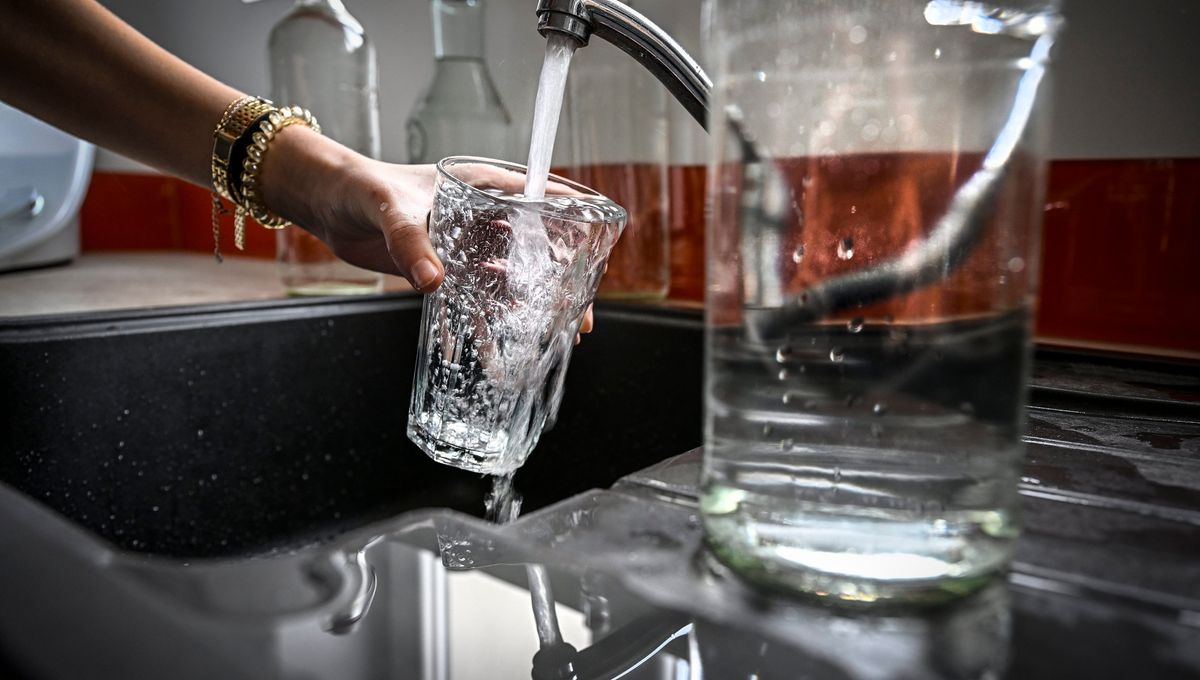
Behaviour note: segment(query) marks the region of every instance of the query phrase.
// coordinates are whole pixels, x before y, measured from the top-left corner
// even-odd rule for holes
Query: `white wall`
[[[266,43],[271,26],[291,7],[291,0],[266,0],[248,5],[239,0],[101,0],[105,6],[155,41],[202,70],[249,93],[269,95]],[[383,157],[394,162],[406,159],[404,122],[433,73],[433,51],[429,0],[343,0],[347,8],[359,19],[377,50],[380,74],[380,97]],[[489,66],[507,107],[522,131],[527,129],[545,42],[535,31],[534,0],[487,0],[486,50]],[[104,153],[100,167],[128,167],[127,162]]]
[[[1052,156],[1058,158],[1094,158],[1200,156],[1200,47],[1200,6],[1192,0],[1066,0],[1067,29],[1059,48],[1054,103]],[[290,6],[290,0],[266,0],[248,6],[237,0],[102,0],[110,9],[155,40],[198,67],[248,92],[267,94],[266,38],[271,26]],[[403,122],[432,74],[432,43],[428,0],[343,0],[377,46],[381,76],[380,94],[384,159],[400,161],[406,157]],[[488,0],[487,52],[489,65],[519,130],[527,130],[544,41],[535,33],[534,0]],[[699,0],[645,0],[638,5],[643,12],[679,34],[680,42],[690,49],[699,47]],[[111,168],[116,162],[106,153],[98,163]],[[679,160],[703,160],[685,149]]]
[[[1057,57],[1052,125],[1052,156],[1058,158],[1200,157],[1200,5],[1194,0],[1066,0],[1064,11],[1068,24]]]

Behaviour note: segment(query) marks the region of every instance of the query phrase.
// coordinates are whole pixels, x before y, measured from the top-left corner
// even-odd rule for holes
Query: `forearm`
[[[225,107],[241,94],[163,50],[92,0],[38,0],[31,2],[0,0],[0,99],[73,134],[200,185],[209,185],[213,128]]]

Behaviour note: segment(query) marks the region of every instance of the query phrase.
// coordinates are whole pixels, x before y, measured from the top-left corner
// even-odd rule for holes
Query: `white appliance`
[[[92,172],[94,153],[93,146],[0,102],[0,271],[5,271],[68,262],[78,255],[80,246],[79,227],[79,212]]]

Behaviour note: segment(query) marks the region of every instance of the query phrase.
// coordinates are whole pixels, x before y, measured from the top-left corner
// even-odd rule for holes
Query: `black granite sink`
[[[626,677],[678,677],[683,657],[697,650],[712,677],[908,677],[1106,678],[1199,677],[1200,661],[1200,376],[1194,363],[1042,350],[1035,365],[1021,493],[1026,525],[1006,586],[964,609],[935,610],[901,620],[801,609],[742,590],[738,582],[702,570],[696,499],[702,458],[694,448],[701,440],[702,325],[698,312],[611,306],[598,309],[597,331],[575,352],[559,421],[515,478],[525,501],[523,519],[500,528],[449,512],[404,512],[441,507],[481,515],[490,480],[430,462],[404,436],[420,301],[386,297],[0,322],[0,447],[0,677],[27,678],[439,678],[450,643],[488,650],[488,677],[527,677],[535,648],[506,668],[494,660],[495,631],[447,633],[448,591],[465,567],[485,571],[508,592],[528,574],[519,563],[543,564],[558,602],[586,612],[591,634],[613,657],[588,652],[602,667],[628,660],[627,648],[661,649],[673,673]],[[517,612],[506,626],[532,628],[530,601],[519,597],[511,608],[477,603],[465,618],[475,621]],[[683,645],[683,620],[695,631]]]
[[[123,549],[176,557],[210,557],[255,554],[315,541],[410,509],[444,507],[481,515],[490,481],[480,476],[432,463],[406,439],[405,432],[421,300],[403,295],[358,300],[298,301],[7,321],[0,323],[0,379],[7,403],[0,411],[0,479]],[[701,444],[701,316],[696,312],[610,305],[597,308],[597,328],[573,355],[560,417],[515,479],[527,511],[615,482],[618,478]]]

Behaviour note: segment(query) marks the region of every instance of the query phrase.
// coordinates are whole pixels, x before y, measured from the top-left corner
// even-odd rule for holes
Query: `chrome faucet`
[[[783,302],[775,301],[747,317],[751,333],[766,342],[791,324],[817,320],[845,310],[892,298],[948,278],[966,259],[978,243],[993,210],[1018,140],[1025,133],[1035,95],[1043,80],[1045,59],[1053,43],[1053,31],[1038,38],[1031,52],[1033,66],[1022,77],[1012,111],[979,170],[958,189],[945,213],[924,240],[897,257],[869,268],[853,271],[827,280]],[[581,47],[587,45],[592,34],[613,44],[647,68],[710,134],[709,105],[712,82],[695,60],[668,34],[635,10],[615,0],[538,0],[538,33],[571,35]],[[759,234],[783,233],[796,200],[785,178],[742,121],[736,107],[720,112],[734,141],[740,146],[744,167],[739,219],[760,222]],[[769,281],[773,290],[783,291],[782,281]],[[755,253],[742,254],[751,262]]]
[[[623,3],[612,0],[539,0],[537,11],[539,32],[544,36],[555,33],[569,36],[585,47],[593,35],[609,42],[631,56],[653,74],[686,109],[699,124],[708,129],[708,107],[712,82],[696,61],[668,34],[645,17]]]

